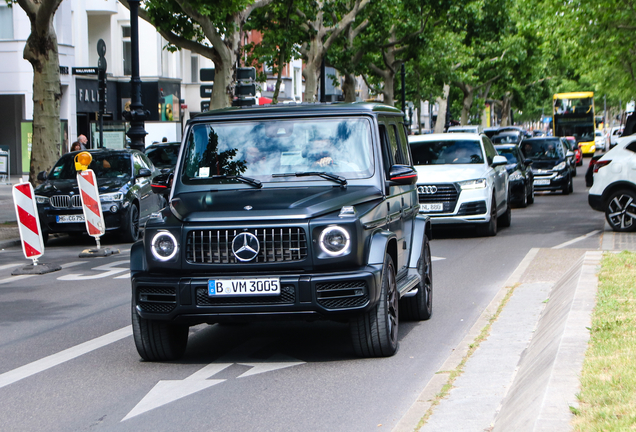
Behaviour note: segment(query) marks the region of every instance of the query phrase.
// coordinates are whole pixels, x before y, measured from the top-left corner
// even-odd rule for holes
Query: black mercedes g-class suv
[[[349,320],[355,354],[367,357],[391,356],[397,351],[399,319],[427,320],[432,314],[432,277],[430,247],[431,229],[428,217],[418,214],[417,175],[412,165],[402,112],[390,106],[368,103],[350,104],[309,104],[225,109],[204,113],[188,121],[175,172],[156,177],[152,190],[168,195],[169,205],[146,223],[144,239],[131,248],[132,314],[134,340],[141,358],[152,361],[175,360],[185,353],[189,325],[277,318]]]

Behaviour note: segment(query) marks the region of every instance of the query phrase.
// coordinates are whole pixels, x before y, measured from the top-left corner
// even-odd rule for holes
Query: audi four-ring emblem
[[[431,195],[436,193],[438,189],[436,189],[438,188],[434,185],[430,186],[418,186],[418,188],[417,189],[419,194],[426,194]]]
[[[237,235],[232,242],[232,252],[237,259],[244,262],[253,260],[258,255],[260,248],[259,242],[256,236],[248,232],[244,232]]]

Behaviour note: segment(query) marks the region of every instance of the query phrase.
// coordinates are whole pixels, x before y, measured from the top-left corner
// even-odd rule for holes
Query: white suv
[[[451,133],[408,136],[414,165],[418,173],[418,194],[421,213],[429,215],[433,224],[469,224],[479,226],[482,234],[493,236],[497,234],[498,218],[500,226],[510,226],[511,214],[508,198],[508,174],[506,170],[507,158],[498,154],[489,138],[473,133]]]
[[[594,167],[593,184],[589,191],[588,200],[589,204],[593,209],[605,212],[607,222],[614,231],[623,232],[636,230],[636,134],[631,136],[619,138],[616,146],[597,161],[593,161]]]

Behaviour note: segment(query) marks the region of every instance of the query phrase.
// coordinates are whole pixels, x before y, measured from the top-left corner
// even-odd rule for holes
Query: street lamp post
[[[145,110],[141,101],[141,80],[139,76],[139,50],[138,9],[140,0],[129,0],[130,10],[131,46],[131,99],[130,112],[124,112],[124,118],[131,123],[127,135],[131,141],[130,148],[142,151],[145,149],[145,137],[147,134],[144,127],[144,123],[149,115],[149,111]]]

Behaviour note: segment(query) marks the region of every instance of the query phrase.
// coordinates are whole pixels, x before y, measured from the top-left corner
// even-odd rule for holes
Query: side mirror
[[[166,173],[164,174],[160,174],[154,177],[151,182],[151,187],[152,191],[156,194],[163,195],[167,198],[170,193],[172,184],[173,177],[173,173]]]
[[[503,156],[499,155],[495,156],[494,155],[493,161],[491,165],[494,169],[495,168],[499,166],[504,166],[508,164],[507,158]]]
[[[146,168],[141,168],[138,173],[137,177],[148,177],[152,176],[152,171]]]
[[[527,167],[532,165],[533,163],[534,162],[530,159],[526,159],[524,162],[524,165]]]
[[[570,158],[575,156],[575,154],[571,151],[568,150],[566,153],[566,157]]]
[[[390,170],[389,175],[389,180],[394,183],[402,185],[406,185],[415,184],[417,181],[417,171],[413,167],[406,165],[393,165]]]
[[[47,180],[48,176],[46,171],[42,171],[37,174],[37,180],[43,182]]]

